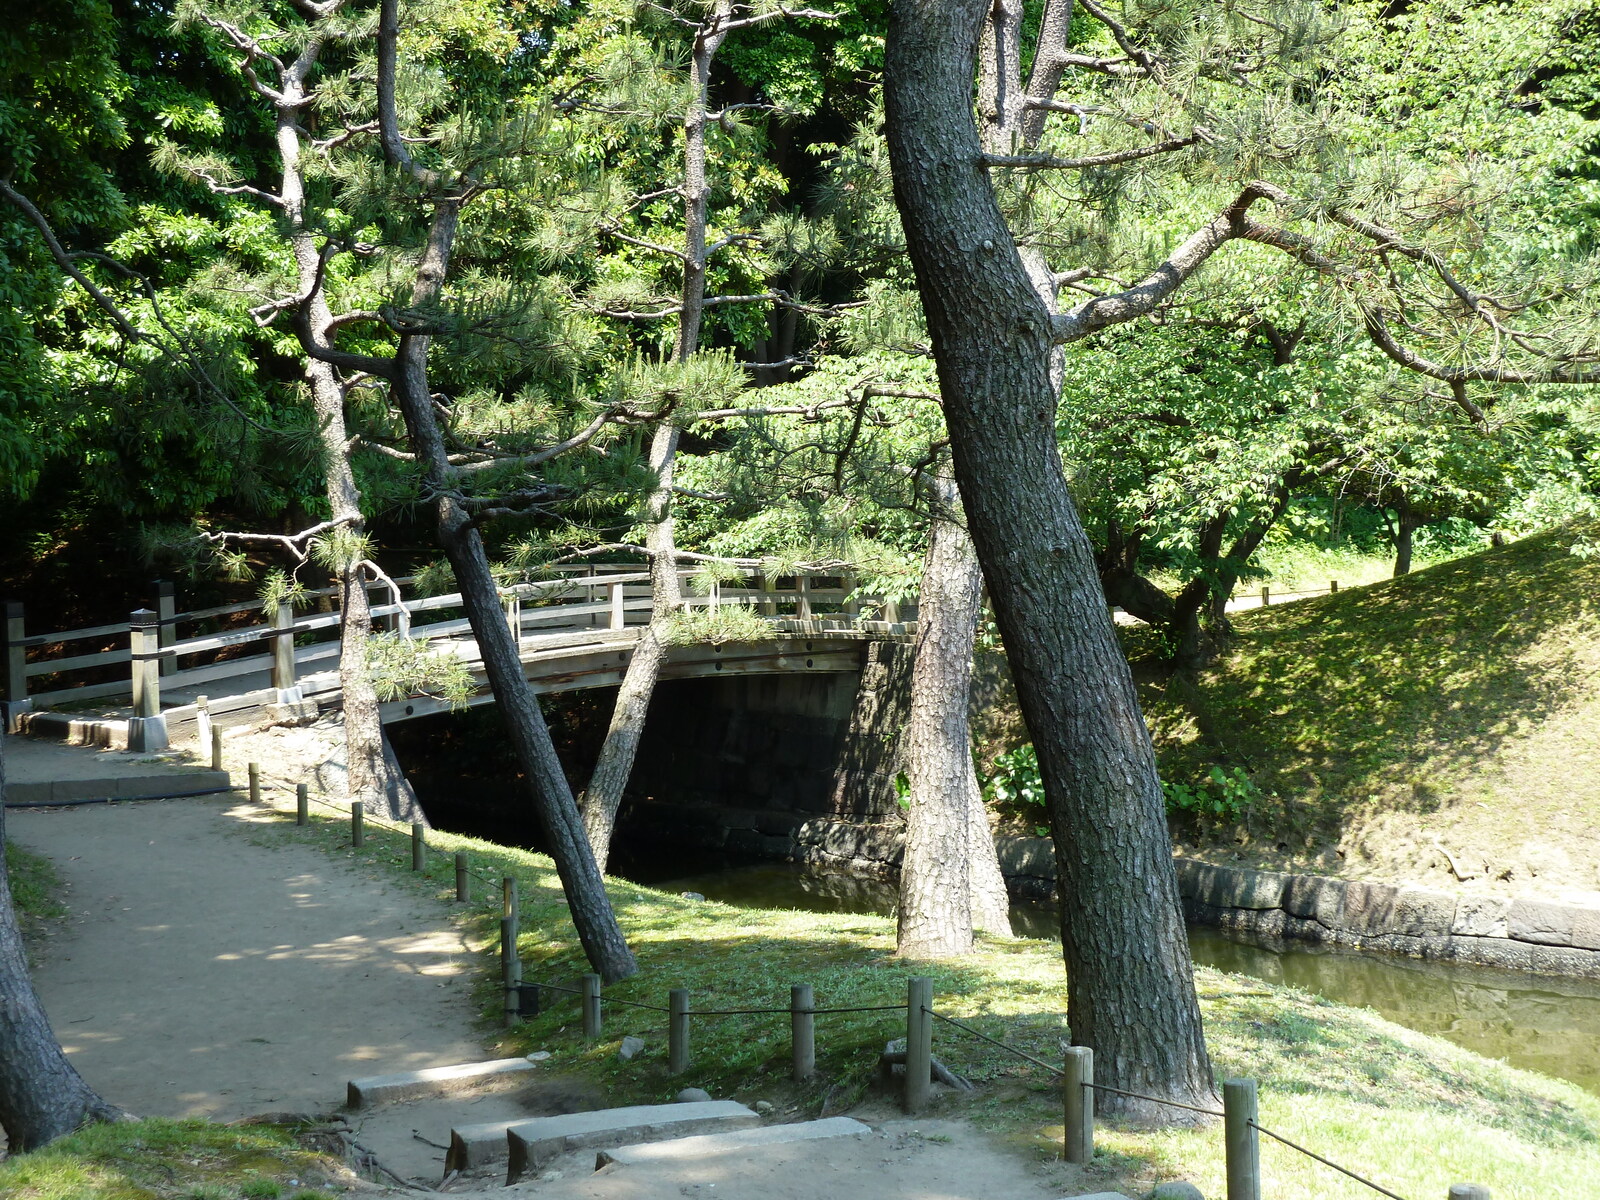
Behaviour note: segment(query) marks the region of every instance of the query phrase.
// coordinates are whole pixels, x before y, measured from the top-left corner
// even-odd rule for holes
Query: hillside
[[[1192,780],[1214,764],[1244,767],[1263,794],[1243,828],[1189,835],[1201,854],[1352,877],[1367,876],[1562,896],[1600,892],[1600,562],[1570,552],[1590,531],[1565,528],[1374,585],[1233,617],[1239,636],[1228,656],[1198,677],[1150,681],[1143,697],[1168,780]]]

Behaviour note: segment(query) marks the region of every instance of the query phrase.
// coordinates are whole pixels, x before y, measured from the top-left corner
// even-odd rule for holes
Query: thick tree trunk
[[[519,649],[504,619],[498,590],[479,531],[457,496],[447,450],[428,387],[427,369],[428,337],[408,334],[400,339],[390,384],[423,473],[425,491],[434,496],[439,540],[453,569],[469,623],[477,640],[489,682],[541,822],[544,843],[557,868],[576,930],[591,966],[609,983],[635,974],[638,966],[622,935],[536,697],[523,672]],[[459,203],[443,197],[435,201],[435,216],[413,291],[412,304],[421,308],[435,301],[444,281],[459,217]]]
[[[4,856],[6,842],[4,801],[5,783],[4,748],[0,744],[0,1129],[4,1130],[9,1152],[15,1154],[36,1149],[92,1120],[117,1120],[127,1115],[106,1102],[87,1086],[63,1053],[31,982],[25,950],[12,902]]]
[[[970,538],[961,523],[954,479],[937,477],[932,482],[934,516],[921,581],[909,719],[903,737],[910,788],[898,905],[897,954],[926,959],[958,956],[972,951],[974,926],[1010,935],[1005,889],[972,763],[968,713],[974,644],[982,594],[982,576]]]
[[[933,343],[958,480],[1046,788],[1061,887],[1063,949],[1070,987],[1069,1018],[1073,1041],[1095,1049],[1097,1077],[1113,1086],[1189,1103],[1213,1101],[1213,1081],[1204,1041],[1154,756],[1128,668],[1116,642],[1091,550],[1071,501],[1054,437],[1055,395],[1048,372],[1053,340],[1049,314],[1024,268],[980,163],[981,148],[972,115],[976,41],[989,7],[985,0],[895,0],[886,61],[887,132],[897,200]],[[1181,1112],[1099,1093],[1099,1107],[1173,1121]]]
[[[649,463],[658,480],[648,503],[650,525],[646,540],[650,558],[652,598],[651,622],[636,645],[619,689],[606,737],[584,793],[581,811],[590,845],[601,872],[606,868],[618,813],[636,757],[666,649],[659,636],[660,623],[681,607],[672,510],[673,461],[679,434],[670,422],[660,425],[653,435]]]
[[[1422,523],[1410,508],[1400,507],[1398,518],[1398,524],[1395,535],[1395,559],[1393,571],[1394,578],[1409,574],[1412,568],[1414,532]]]

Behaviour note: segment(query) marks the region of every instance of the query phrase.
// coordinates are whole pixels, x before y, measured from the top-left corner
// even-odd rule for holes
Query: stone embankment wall
[[[1179,858],[1176,864],[1186,915],[1196,923],[1244,933],[1401,954],[1406,956],[1600,980],[1600,908],[1563,904],[1536,898],[1496,896],[1220,866]],[[1047,900],[1055,895],[1055,865],[1052,845],[1047,839],[999,838],[1000,862],[1014,896]]]

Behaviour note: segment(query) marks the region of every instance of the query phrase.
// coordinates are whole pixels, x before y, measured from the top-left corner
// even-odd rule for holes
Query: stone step
[[[374,1105],[427,1095],[439,1095],[511,1075],[534,1070],[536,1065],[525,1057],[453,1065],[367,1077],[347,1081],[347,1106],[352,1109],[368,1108]]]
[[[514,1124],[505,1130],[508,1158],[507,1186],[564,1152],[613,1145],[630,1144],[756,1127],[761,1123],[758,1114],[741,1104],[726,1100],[635,1106],[538,1118]],[[452,1151],[456,1142],[452,1133]]]
[[[671,1140],[634,1144],[599,1150],[595,1169],[611,1164],[628,1165],[688,1161],[760,1146],[820,1140],[871,1133],[870,1126],[846,1116],[811,1121],[676,1138]]]

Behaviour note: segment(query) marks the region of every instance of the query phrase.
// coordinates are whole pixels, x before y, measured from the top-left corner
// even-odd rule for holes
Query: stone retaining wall
[[[1186,916],[1196,923],[1245,933],[1547,974],[1600,979],[1600,909],[1531,898],[1477,895],[1409,886],[1219,866],[1181,857],[1175,862]],[[1054,899],[1056,879],[1053,845],[1048,839],[997,837],[1002,868],[1013,895],[1034,900]]]

